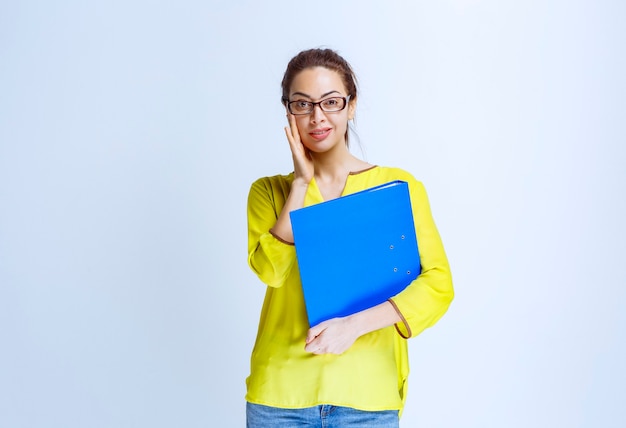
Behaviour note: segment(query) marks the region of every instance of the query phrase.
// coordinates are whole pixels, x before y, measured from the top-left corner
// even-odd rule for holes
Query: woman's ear
[[[353,120],[356,112],[356,100],[350,100],[348,104],[348,120]]]

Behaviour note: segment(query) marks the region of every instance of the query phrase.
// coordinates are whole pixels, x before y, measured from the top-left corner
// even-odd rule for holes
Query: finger
[[[303,146],[299,141],[295,141],[293,136],[291,132],[288,127],[284,127],[285,131],[288,141],[290,149],[293,155],[297,158],[301,157],[303,152],[304,152],[304,148]]]
[[[322,354],[326,352],[321,344],[316,341],[312,343],[311,343],[306,346],[305,347],[305,352],[309,352],[315,354]]]
[[[310,328],[307,334],[306,341],[306,343],[310,343],[314,340],[324,331],[326,327],[323,323],[322,323]]]
[[[284,126],[285,133],[290,144],[291,145],[295,144],[294,143],[292,134],[290,128],[286,126],[285,128]]]
[[[292,114],[288,114],[287,116],[290,130],[294,141],[300,142],[300,137],[298,128],[297,123],[295,117],[296,116]]]
[[[300,149],[301,144],[299,136],[297,129],[297,125],[291,123],[293,122],[290,118],[290,122],[289,126],[285,127],[284,128],[288,141],[292,151]]]

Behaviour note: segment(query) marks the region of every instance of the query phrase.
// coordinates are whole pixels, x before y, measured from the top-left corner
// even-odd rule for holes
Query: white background
[[[425,183],[453,270],[457,298],[438,325],[410,341],[412,371],[403,427],[591,427],[626,427],[626,329],[624,257],[626,253],[626,115],[625,2],[604,0],[586,1],[282,1],[2,1],[0,8],[0,427],[243,427],[245,384],[264,288],[247,267],[245,206],[249,184],[259,176],[291,172],[279,86],[287,61],[303,48],[334,47],[352,63],[360,82],[355,153],[373,163],[405,168]]]

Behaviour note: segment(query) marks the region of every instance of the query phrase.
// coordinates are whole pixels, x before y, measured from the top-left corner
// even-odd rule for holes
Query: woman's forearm
[[[309,183],[295,179],[292,184],[289,194],[274,226],[272,227],[271,232],[280,239],[286,242],[294,243],[294,238],[289,213],[292,211],[303,207],[305,197]]]

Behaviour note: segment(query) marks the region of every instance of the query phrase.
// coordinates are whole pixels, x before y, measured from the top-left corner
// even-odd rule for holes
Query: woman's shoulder
[[[267,176],[263,176],[256,179],[254,183],[262,182],[260,183],[283,183],[281,182],[291,183],[294,177],[294,173],[292,172],[288,174],[279,174]]]
[[[265,189],[269,191],[281,189],[282,190],[289,189],[293,181],[294,177],[294,173],[292,172],[288,174],[280,174],[269,176],[265,176],[258,178],[252,183],[251,188],[261,188]]]

